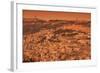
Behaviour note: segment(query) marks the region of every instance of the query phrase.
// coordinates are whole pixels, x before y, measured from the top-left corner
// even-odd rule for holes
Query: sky
[[[44,11],[30,10],[23,10],[23,18],[32,18],[36,17],[40,19],[47,20],[91,20],[91,13],[77,12],[63,12],[49,11]]]

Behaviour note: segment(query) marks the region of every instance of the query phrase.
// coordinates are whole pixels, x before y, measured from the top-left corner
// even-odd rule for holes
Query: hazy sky
[[[77,12],[61,12],[47,11],[43,11],[29,10],[23,10],[23,18],[32,18],[36,17],[41,19],[50,20],[55,19],[53,20],[57,19],[60,20],[58,19],[65,20],[91,20],[91,14],[90,13],[86,13],[80,12],[81,13]]]

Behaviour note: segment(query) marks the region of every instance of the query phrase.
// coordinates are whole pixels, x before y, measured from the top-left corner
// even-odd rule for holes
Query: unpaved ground
[[[31,62],[48,61],[56,61],[73,60],[86,60],[91,59],[91,50],[90,45],[91,47],[90,39],[91,41],[90,32],[90,26],[91,22],[89,21],[75,21],[59,20],[51,20],[47,21],[36,19],[32,20],[34,21],[28,22],[24,22],[23,31],[23,62]]]

